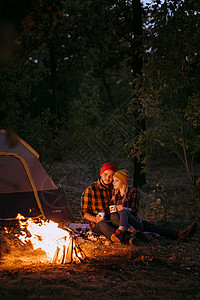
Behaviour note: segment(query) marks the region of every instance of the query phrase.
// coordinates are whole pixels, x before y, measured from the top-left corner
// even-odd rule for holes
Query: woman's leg
[[[111,213],[110,217],[111,223],[115,226],[119,227],[120,220],[120,216],[119,216],[118,212],[113,212],[115,213]]]
[[[119,226],[124,228],[125,229],[127,228],[128,224],[128,215],[127,213],[128,211],[124,209],[120,211],[119,214],[120,221],[119,222]]]
[[[122,234],[122,236],[125,231],[127,227],[128,223],[128,217],[125,211],[126,210],[121,210],[123,211],[118,212],[120,213],[116,212],[111,214],[110,219],[113,225],[118,227],[117,231],[116,229],[116,234]]]
[[[142,223],[134,216],[132,215],[130,211],[127,211],[128,223],[130,225],[134,227],[134,229],[141,231],[144,231],[144,227]]]
[[[111,221],[113,225],[117,226],[121,226],[125,228],[125,229],[130,225],[132,226],[137,230],[143,231],[143,224],[134,216],[127,210],[123,209],[118,213],[112,213],[111,216]]]
[[[111,236],[111,240],[116,243],[121,243],[123,241],[124,235],[125,230],[126,230],[128,218],[124,212],[123,214],[121,210],[119,213],[112,213],[110,218],[113,225],[117,226],[118,227],[115,234]]]

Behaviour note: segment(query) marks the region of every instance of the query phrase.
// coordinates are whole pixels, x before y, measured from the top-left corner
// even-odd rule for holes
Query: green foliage
[[[135,111],[139,112],[139,118],[147,118],[147,129],[140,134],[129,146],[131,156],[144,157],[145,164],[150,157],[150,153],[155,150],[156,144],[165,147],[176,154],[184,164],[192,182],[192,178],[191,174],[195,155],[200,152],[199,108],[200,100],[199,94],[200,88],[200,73],[199,68],[200,58],[199,54],[200,42],[200,33],[198,29],[200,25],[200,4],[192,1],[166,1],[162,4],[154,3],[153,8],[149,10],[151,23],[149,25],[146,40],[146,51],[145,62],[142,75],[135,80],[135,99],[131,102],[130,111]]]
[[[41,116],[34,118],[27,118],[21,122],[19,129],[20,137],[25,139],[25,141],[31,145],[41,156],[40,157],[42,162],[44,162],[49,165],[55,160],[59,160],[61,157],[61,153],[63,146],[63,144],[59,135],[59,127],[60,125],[57,119],[56,115],[51,114],[50,110],[49,109],[42,111]]]
[[[192,96],[188,98],[188,104],[185,110],[185,114],[184,116],[187,121],[192,123],[192,125],[195,129],[200,126],[200,94],[193,94]]]
[[[67,126],[66,130],[67,134],[67,142],[66,146],[67,150],[72,150],[84,143],[88,139],[90,139],[97,129],[100,124],[102,119],[101,117],[101,113],[99,105],[100,103],[99,89],[93,78],[93,72],[88,72],[90,73],[86,73],[79,90],[80,94],[79,98],[70,103],[69,110],[69,118],[67,121]]]
[[[15,52],[9,63],[1,66],[0,73],[0,93],[1,97],[0,120],[2,127],[10,126],[16,129],[17,133],[30,143],[34,142],[36,150],[49,162],[55,158],[60,151],[59,142],[56,138],[60,132],[60,138],[65,142],[65,150],[73,149],[94,135],[96,131],[117,108],[132,96],[131,69],[134,46],[132,14],[133,8],[131,1],[85,1],[75,0],[63,1],[37,0],[16,29]],[[48,147],[48,139],[52,146]],[[59,149],[53,149],[55,144]],[[56,134],[53,133],[56,126]]]

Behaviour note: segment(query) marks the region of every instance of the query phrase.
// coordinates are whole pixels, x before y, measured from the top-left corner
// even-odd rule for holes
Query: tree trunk
[[[106,74],[102,74],[102,81],[106,91],[107,95],[107,97],[112,107],[113,108],[115,109],[116,108],[113,102],[111,91],[110,86],[107,82],[105,75]]]
[[[50,86],[51,94],[50,92],[51,98],[50,109],[52,113],[54,113],[58,114],[58,105],[56,97],[56,65],[57,67],[56,53],[55,46],[52,42],[49,48],[50,60],[50,67],[51,73],[50,82]]]
[[[143,61],[143,38],[142,33],[143,35],[142,24],[143,26],[142,19],[142,6],[140,0],[132,0],[133,25],[133,29],[134,37],[132,37],[132,68],[133,78],[135,78],[139,75],[141,74]],[[133,161],[134,163],[134,181],[133,183],[135,187],[140,187],[146,184],[146,174],[145,172],[141,173],[143,167],[144,167],[139,160],[135,157]],[[135,135],[139,135],[141,131],[143,131],[146,129],[146,125],[145,120],[138,120],[138,113],[136,110],[134,114],[135,118]],[[135,88],[134,84],[133,86],[133,90]],[[140,105],[140,103],[137,104]]]
[[[200,209],[200,176],[196,177],[193,178],[193,183],[195,198],[195,204],[198,209]]]

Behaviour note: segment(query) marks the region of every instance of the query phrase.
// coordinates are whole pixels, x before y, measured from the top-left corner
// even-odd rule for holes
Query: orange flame
[[[43,221],[42,219],[40,223],[35,223],[30,217],[28,220],[24,220],[24,217],[18,214],[17,218],[19,222],[21,230],[21,234],[19,238],[25,245],[29,240],[32,244],[34,249],[41,249],[46,252],[47,257],[49,261],[53,262],[55,255],[57,262],[63,260],[63,250],[59,251],[61,249],[68,249],[72,239],[70,236],[69,232],[66,231],[60,228],[58,228],[58,224],[52,221]],[[73,260],[75,255],[73,250],[71,254]],[[81,257],[80,252],[77,258]],[[30,234],[31,235],[27,234],[27,229]]]

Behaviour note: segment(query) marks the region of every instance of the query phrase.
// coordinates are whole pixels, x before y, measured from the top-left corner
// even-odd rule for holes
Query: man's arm
[[[87,212],[83,215],[84,219],[85,219],[91,222],[95,222],[96,223],[100,222],[102,219],[102,218],[98,216],[94,216]]]
[[[90,187],[88,187],[83,193],[81,197],[81,209],[82,207],[81,213],[82,217],[87,220],[91,222],[97,223],[103,220],[102,219],[102,218],[96,215],[96,216],[92,214],[91,207],[92,203],[92,199],[93,195],[92,191]],[[90,212],[91,210],[91,214]]]

